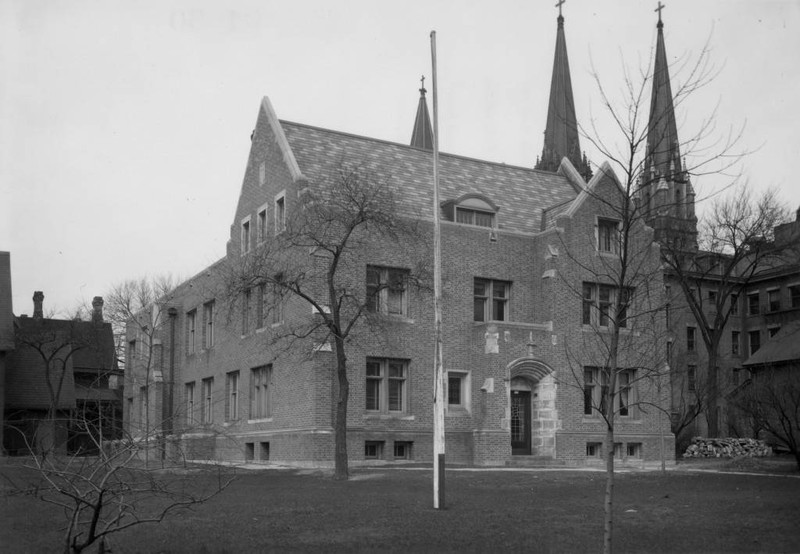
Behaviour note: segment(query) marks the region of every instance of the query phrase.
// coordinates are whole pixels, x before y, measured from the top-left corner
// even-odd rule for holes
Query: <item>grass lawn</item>
[[[447,510],[432,510],[431,470],[356,469],[350,482],[335,482],[324,473],[288,470],[238,471],[236,481],[219,496],[164,523],[141,526],[112,536],[110,544],[115,554],[139,552],[364,552],[375,551],[414,552],[490,552],[503,550],[537,552],[599,552],[602,547],[602,506],[604,474],[598,472],[564,471],[446,471]],[[800,478],[790,476],[738,475],[674,471],[664,475],[657,472],[618,473],[616,481],[615,551],[621,552],[800,552]],[[57,509],[28,497],[0,496],[0,549],[4,552],[58,552],[62,517]],[[14,470],[9,465],[0,466],[0,473]]]

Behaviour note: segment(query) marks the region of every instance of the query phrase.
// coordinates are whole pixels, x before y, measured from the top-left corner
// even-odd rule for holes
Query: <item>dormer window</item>
[[[473,194],[467,194],[456,200],[445,202],[442,206],[448,218],[452,221],[463,224],[491,228],[497,227],[495,219],[498,208],[487,199],[481,195]]]

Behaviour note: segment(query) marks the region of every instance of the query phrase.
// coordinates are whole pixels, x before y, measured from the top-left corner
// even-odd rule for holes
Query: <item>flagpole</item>
[[[443,509],[445,505],[445,464],[444,383],[442,344],[441,273],[441,247],[438,162],[439,148],[437,77],[436,54],[436,32],[431,30],[432,80],[433,114],[433,172],[434,190],[433,199],[434,233],[434,340],[435,347],[434,366],[434,393],[433,400],[434,410],[433,433],[433,505],[435,509]]]

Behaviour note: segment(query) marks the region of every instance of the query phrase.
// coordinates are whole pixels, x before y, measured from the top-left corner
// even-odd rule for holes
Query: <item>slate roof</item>
[[[71,339],[79,349],[75,351],[72,357],[73,368],[100,371],[118,370],[113,334],[110,323],[103,323],[99,325],[89,321],[60,320],[47,318],[39,320],[31,317],[17,318],[20,336],[28,335],[33,338],[38,334],[52,335],[54,339],[53,344],[60,345]]]
[[[767,341],[757,352],[743,363],[743,366],[748,367],[771,364],[782,363],[793,361],[800,361],[800,321],[793,321],[784,325],[778,333]]]
[[[431,152],[405,145],[323,129],[286,121],[279,121],[302,174],[311,182],[320,181],[335,173],[337,166],[343,162],[359,163],[397,184],[402,215],[432,219],[433,173]],[[499,207],[497,218],[499,230],[529,233],[540,233],[543,211],[549,207],[559,205],[576,197],[576,191],[566,177],[559,174],[469,158],[440,152],[440,199],[442,203],[459,198],[468,193],[482,194]]]

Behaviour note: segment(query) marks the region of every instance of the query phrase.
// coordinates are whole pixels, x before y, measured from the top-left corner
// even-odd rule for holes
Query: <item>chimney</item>
[[[92,315],[92,322],[98,324],[103,323],[103,307],[104,303],[103,298],[99,296],[94,296],[92,303],[93,310]]]
[[[43,303],[44,295],[42,291],[35,291],[33,297],[34,307],[33,318],[43,319]]]

